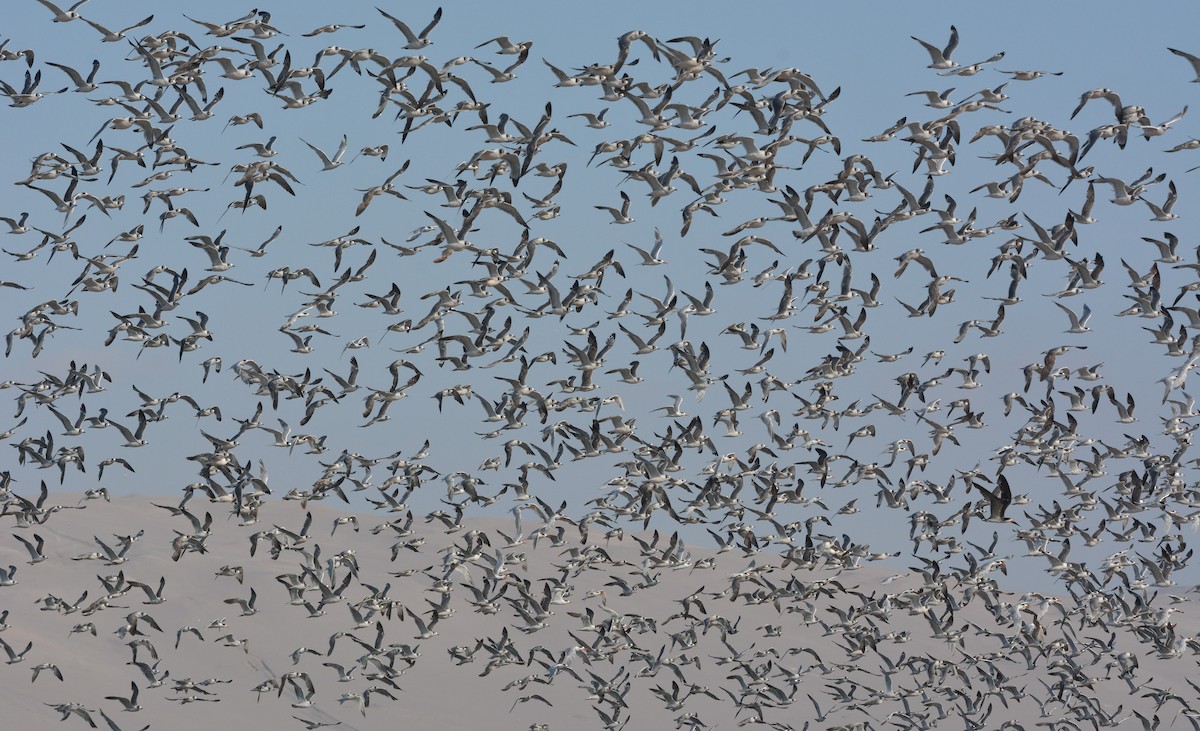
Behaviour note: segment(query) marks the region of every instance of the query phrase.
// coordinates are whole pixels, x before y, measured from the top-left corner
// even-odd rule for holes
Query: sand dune
[[[475,529],[499,546],[513,521],[484,519],[450,534],[418,518],[410,538],[397,538],[380,514],[357,514],[361,530],[334,521],[349,514],[322,503],[270,502],[256,525],[238,526],[221,504],[189,503],[193,515],[213,518],[205,553],[189,552],[172,562],[172,538],[193,529],[186,516],[173,517],[147,497],[127,496],[51,513],[46,523],[11,531],[26,538],[43,537],[46,560],[35,564],[15,540],[0,541],[0,564],[14,564],[16,584],[0,588],[0,606],[9,610],[2,639],[18,651],[33,642],[21,662],[4,666],[0,694],[8,723],[41,728],[57,716],[53,704],[80,703],[103,726],[96,710],[103,709],[122,728],[285,727],[295,717],[360,729],[391,728],[398,722],[418,722],[430,728],[604,727],[589,703],[637,728],[668,727],[686,711],[710,726],[728,727],[756,716],[756,701],[765,721],[826,728],[872,720],[879,728],[891,713],[927,713],[936,701],[948,711],[983,691],[991,728],[1008,719],[1037,720],[1031,697],[1041,697],[1074,662],[1093,682],[1091,688],[1070,690],[1065,704],[1047,703],[1048,718],[1063,717],[1077,693],[1152,716],[1153,702],[1130,692],[1113,659],[1127,647],[1142,663],[1136,677],[1168,689],[1185,690],[1179,668],[1193,665],[1190,657],[1156,661],[1130,634],[1146,620],[1111,625],[1117,642],[1108,649],[1108,632],[1048,608],[1029,637],[1032,667],[1008,642],[1020,635],[997,621],[984,605],[994,598],[1013,605],[1021,598],[997,575],[1003,594],[979,594],[955,613],[947,629],[967,628],[956,641],[934,640],[927,618],[904,607],[922,594],[937,617],[947,606],[912,573],[889,582],[887,569],[781,568],[777,555],[747,556],[680,547],[690,566],[650,568],[634,537],[588,544],[603,548],[613,560],[563,574],[565,548],[542,539],[505,549],[510,598],[523,586],[539,600],[549,577],[564,578],[564,604],[553,604],[548,628],[525,634],[526,623],[506,600],[492,616],[473,611],[466,583],[482,587],[487,566],[479,557],[446,574],[443,559]],[[341,601],[321,605],[321,617],[289,602],[289,591],[276,577],[319,565],[320,576],[337,556],[354,556],[358,572],[337,565],[331,585],[350,579]],[[434,624],[437,635],[419,639],[412,614],[427,616],[440,594],[432,590],[440,577],[448,575],[450,616]],[[250,557],[251,534],[279,526],[298,533],[311,513],[308,539],[288,542],[275,558],[263,541]],[[140,533],[120,563],[74,559],[97,550],[95,536],[108,543]],[[254,691],[293,672],[307,672],[315,690],[306,709],[294,689]],[[395,687],[364,677],[380,669],[366,658],[396,646],[406,646],[393,662]],[[492,655],[474,644],[497,641],[506,631],[515,651],[508,662],[483,674]],[[131,641],[149,641],[135,655],[166,677],[155,689],[134,665]],[[141,710],[130,714],[105,696],[129,696],[131,681],[138,686]],[[673,711],[650,691],[657,686],[669,694],[678,682],[686,699]],[[627,708],[589,687],[597,678],[614,682]],[[602,639],[571,614],[591,610],[595,625],[614,620]],[[369,707],[339,699],[375,686],[395,696],[371,695]],[[368,612],[369,599],[385,595],[395,604],[390,618]],[[380,652],[372,653],[343,635],[329,653],[331,636],[344,632],[371,646],[381,626]],[[105,595],[104,578],[125,587],[109,596],[107,609],[86,610]],[[131,580],[156,588],[165,579],[162,604],[154,604]],[[1193,633],[1194,616],[1174,614],[1178,636]],[[888,596],[892,608],[853,618],[855,612]],[[473,662],[458,663],[448,652],[456,645],[475,650]],[[45,608],[50,595],[81,607],[70,612]],[[33,666],[56,664],[64,680],[44,671],[30,684]],[[950,578],[946,595],[961,603],[965,585]],[[258,594],[249,617],[230,599],[249,599],[252,589]],[[399,549],[391,562],[389,546],[417,538],[420,550]],[[144,611],[163,631],[142,619],[129,631],[127,616]],[[245,583],[219,574],[226,565],[242,568]],[[1005,677],[993,699],[981,677]],[[573,658],[555,673],[547,668],[573,647]],[[854,644],[862,629],[878,638],[863,649]],[[353,677],[344,683],[326,662],[340,663]],[[656,661],[672,658],[694,664],[653,667]],[[227,635],[249,644],[231,648],[217,638]],[[303,598],[320,606],[320,590],[308,589]],[[95,625],[96,636],[71,629],[86,622]],[[688,684],[707,687],[715,697],[687,691]],[[53,501],[74,506],[78,497],[53,495]],[[629,583],[633,592],[624,597],[614,577]],[[836,628],[839,612],[852,614],[847,626]],[[368,614],[357,627],[349,607]],[[804,622],[804,607],[815,609],[816,621]],[[740,711],[731,701],[730,691],[748,705]],[[200,689],[174,689],[190,678]],[[696,597],[683,618],[683,597]],[[819,722],[810,694],[826,716]],[[728,591],[739,574],[737,598]],[[712,558],[712,568],[693,567]]]

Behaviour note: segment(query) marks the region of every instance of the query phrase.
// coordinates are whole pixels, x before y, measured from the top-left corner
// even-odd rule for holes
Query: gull
[[[124,563],[127,559],[125,555],[132,546],[132,542],[124,543],[120,551],[116,551],[98,538],[94,536],[95,543],[98,544],[102,551],[102,555],[106,561],[105,565],[118,565]]]
[[[44,704],[52,707],[58,712],[63,714],[60,720],[64,721],[73,713],[84,719],[93,728],[97,728],[90,715],[91,711],[83,707],[82,704],[74,703],[64,704]]]
[[[642,266],[651,266],[665,264],[668,262],[660,258],[661,251],[664,245],[664,240],[657,226],[655,229],[655,242],[651,250],[649,251],[635,245],[626,243],[626,245],[635,250],[643,259]]]
[[[150,586],[141,582],[131,580],[127,581],[127,585],[132,588],[139,588],[147,595],[147,599],[142,603],[148,605],[157,605],[166,602],[162,595],[165,588],[166,578],[164,575],[160,580],[157,590]]]
[[[1108,101],[1113,105],[1114,109],[1119,111],[1122,107],[1120,97],[1113,90],[1106,88],[1097,88],[1083,93],[1077,106],[1070,117],[1072,120],[1090,100],[1103,98]]]
[[[0,641],[0,645],[9,657],[7,664],[16,664],[22,661],[27,653],[32,649],[32,642],[30,641],[24,649],[19,653],[15,652],[11,646],[1,638]]]
[[[113,31],[100,24],[85,17],[81,17],[82,20],[100,33],[102,37],[100,41],[110,43],[119,41],[126,38],[126,33],[130,31],[144,26],[153,21],[154,16],[151,15],[146,18],[134,24],[117,31]]]
[[[232,115],[226,124],[226,128],[231,125],[238,126],[250,123],[254,123],[259,129],[263,129],[263,125],[261,115],[255,112],[245,115]]]
[[[9,97],[12,103],[10,107],[19,108],[27,107],[50,94],[57,94],[64,93],[69,89],[65,87],[56,91],[40,92],[36,91],[41,79],[41,70],[31,76],[27,70],[24,85],[20,92],[6,82],[0,81],[0,92]]]
[[[442,16],[442,7],[437,8],[432,19],[429,24],[425,26],[419,34],[414,34],[407,24],[377,7],[379,13],[390,20],[407,39],[407,44],[403,47],[411,51],[423,48],[433,43],[426,37],[439,22]],[[353,27],[363,27],[361,26],[349,26]]]
[[[1170,52],[1186,60],[1191,64],[1196,77],[1192,81],[1192,83],[1200,83],[1200,57],[1183,51],[1172,48],[1167,48]]]
[[[988,490],[978,483],[972,483],[987,499],[989,507],[988,522],[1001,523],[1016,523],[1013,519],[1005,517],[1005,513],[1012,502],[1011,488],[1005,475],[999,474],[997,481],[997,488],[993,491]]]
[[[9,234],[19,235],[26,233],[31,230],[26,224],[29,216],[29,212],[23,212],[17,220],[9,217],[0,216],[0,220],[8,225],[10,229]]]
[[[924,95],[927,99],[926,107],[927,106],[937,109],[941,109],[953,107],[956,103],[949,101],[949,95],[956,89],[950,88],[942,92],[930,91],[917,91],[906,94],[908,96]]]
[[[378,157],[385,162],[389,151],[389,145],[387,144],[376,146],[369,146],[361,148],[360,152],[355,156],[365,156]]]
[[[140,411],[138,413],[139,422],[136,431],[131,431],[126,427],[114,421],[109,420],[109,424],[118,430],[126,440],[124,447],[141,447],[147,444],[143,437],[147,422],[144,412]]]
[[[1160,124],[1156,125],[1142,124],[1138,125],[1142,130],[1145,139],[1149,140],[1151,137],[1163,135],[1169,130],[1171,126],[1182,119],[1186,114],[1189,107],[1185,105],[1180,112]],[[1168,151],[1177,151],[1180,149],[1176,148]]]
[[[528,54],[527,50],[521,53],[516,62],[501,70],[476,59],[472,59],[473,63],[487,71],[492,75],[491,83],[501,83],[511,81],[517,77],[513,72],[524,63]]]
[[[1167,221],[1176,219],[1180,216],[1171,211],[1178,198],[1176,188],[1174,181],[1169,181],[1169,192],[1164,204],[1160,207],[1147,199],[1141,199],[1151,210],[1154,216],[1151,220],[1156,221]]]
[[[61,681],[63,681],[63,676],[60,669],[52,663],[40,663],[32,668],[33,674],[31,682],[36,682],[36,680],[41,671],[46,670],[51,670],[56,677]]]
[[[46,406],[51,412],[63,425],[64,430],[63,436],[79,436],[84,433],[83,424],[85,420],[86,410],[85,406],[81,405],[78,418],[73,423],[67,416],[56,409],[51,403]]]
[[[1155,246],[1159,252],[1159,257],[1156,261],[1163,263],[1177,263],[1183,259],[1175,253],[1179,240],[1177,236],[1168,232],[1164,234],[1166,241],[1162,241],[1147,237],[1142,237],[1142,240]]]
[[[78,183],[78,178],[74,178],[62,197],[55,192],[32,185],[26,186],[39,192],[46,196],[51,202],[57,212],[64,213],[69,216],[74,209],[76,203],[81,197],[75,193],[75,189]]]
[[[1089,180],[1088,188],[1083,205],[1078,213],[1069,209],[1069,214],[1076,224],[1081,224],[1088,225],[1098,221],[1092,216],[1092,212],[1095,202],[1094,182]]]
[[[998,72],[1007,74],[1012,76],[1013,80],[1020,81],[1025,81],[1034,80],[1046,76],[1061,76],[1064,72],[1049,72],[1034,70],[1029,70],[1007,71],[997,69]]]
[[[357,666],[352,666],[348,672],[344,666],[336,663],[329,662],[325,662],[321,665],[334,669],[338,674],[338,682],[350,682],[353,678],[354,671],[358,669]]]
[[[44,544],[44,539],[39,534],[34,534],[34,538],[36,546],[20,535],[13,534],[13,537],[23,544],[32,557],[28,564],[35,564],[46,560],[47,557],[43,554]]]
[[[261,143],[249,143],[238,146],[236,149],[251,149],[255,151],[256,156],[266,158],[275,156],[278,152],[272,149],[273,145],[277,138],[276,136],[272,136],[265,144]]]
[[[314,335],[308,335],[303,337],[291,331],[282,329],[280,331],[294,340],[295,346],[290,352],[302,354],[312,353],[314,349],[310,343]]]
[[[367,189],[355,189],[364,194],[360,203],[356,209],[355,216],[361,215],[370,204],[374,197],[383,194],[388,194],[393,196],[402,200],[407,200],[406,196],[394,189],[393,185],[395,180],[408,168],[408,160],[404,165],[394,173],[387,178],[382,185],[371,187]]]
[[[545,703],[548,706],[554,706],[551,702],[539,694],[530,694],[532,695],[518,697],[510,709],[510,714],[519,703],[523,703],[535,700]]]
[[[139,693],[139,689],[134,681],[131,681],[131,696],[127,698],[118,696],[107,696],[103,699],[110,700],[118,701],[123,706],[123,710],[127,712],[137,712],[143,708],[137,702]]]
[[[256,614],[258,611],[255,605],[257,594],[255,589],[252,586],[249,600],[238,598],[233,598],[225,599],[223,603],[230,604],[238,604],[242,609],[242,616],[250,616]]]
[[[76,10],[89,0],[80,0],[74,4],[66,11],[64,11],[56,5],[48,0],[37,0],[54,14],[53,22],[67,22],[81,18],[83,17]]]
[[[629,215],[631,204],[631,200],[627,193],[620,191],[620,195],[623,202],[620,210],[606,206],[594,205],[593,207],[599,210],[603,210],[608,211],[614,220],[609,223],[624,224],[632,223],[634,220]]]
[[[473,222],[473,216],[467,216],[461,229],[455,229],[446,221],[426,211],[425,215],[434,221],[441,233],[440,238],[444,246],[442,255],[435,259],[433,263],[440,263],[446,260],[454,253],[465,249],[476,250],[471,243],[462,238],[470,229]]]
[[[438,634],[433,628],[439,620],[439,615],[434,613],[428,625],[421,619],[420,615],[414,614],[408,615],[413,619],[417,626],[418,634],[414,636],[414,639],[428,639]]]
[[[1119,416],[1118,423],[1131,423],[1137,420],[1133,415],[1135,407],[1135,401],[1132,393],[1127,393],[1127,398],[1125,403],[1120,402],[1116,396],[1114,388],[1110,385],[1106,390],[1110,403],[1117,409]]]
[[[595,114],[586,112],[567,115],[568,118],[581,117],[585,119],[588,127],[595,129],[604,129],[611,124],[604,119],[608,111],[607,107],[599,113]]]
[[[306,731],[313,731],[325,727],[341,725],[342,721],[334,722],[330,722],[312,721],[293,716],[294,719],[299,721],[305,725]]]
[[[1053,303],[1066,313],[1070,319],[1071,323],[1071,328],[1065,332],[1076,334],[1081,334],[1093,331],[1088,325],[1092,313],[1091,309],[1086,304],[1083,306],[1082,315],[1078,315],[1073,311],[1060,303]]]
[[[24,57],[29,67],[32,67],[35,59],[35,55],[33,49],[25,49],[18,51],[10,51],[5,48],[11,39],[6,39],[0,43],[0,61],[6,61],[15,60]]]
[[[227,634],[214,641],[218,642],[222,642],[224,647],[241,647],[248,655],[248,644],[249,640],[245,638],[239,640],[234,638],[233,634]]]
[[[123,731],[109,716],[108,717],[102,708],[99,712],[101,716],[105,721],[111,730],[112,731]],[[140,729],[140,731],[148,731],[150,728],[150,724],[147,724]]]
[[[348,136],[344,134],[336,154],[331,159],[326,153],[310,143],[301,138],[302,141],[320,158],[324,165],[323,170],[325,171],[332,170],[342,165],[341,159],[347,150],[348,144]]]
[[[1117,205],[1131,205],[1139,199],[1140,195],[1150,184],[1161,181],[1166,175],[1161,175],[1157,178],[1147,182],[1148,174],[1131,184],[1117,178],[1103,177],[1096,178],[1095,182],[1108,184],[1112,186],[1115,197],[1110,201]]]
[[[940,49],[927,42],[913,36],[909,36],[922,45],[930,55],[931,63],[927,68],[936,69],[950,69],[959,65],[949,57],[957,47],[959,42],[959,35],[955,25],[950,26],[951,35],[945,47]]]
[[[95,91],[98,87],[94,82],[95,77],[99,69],[100,65],[99,59],[92,62],[92,69],[89,75],[85,78],[77,71],[73,68],[62,64],[47,61],[47,65],[53,66],[60,69],[69,76],[76,86],[75,91],[85,93]]]
[[[181,216],[185,218],[195,226],[199,227],[199,222],[191,210],[186,207],[174,208],[169,198],[167,199],[168,209],[159,216],[160,220],[160,233],[164,230],[166,220]]]
[[[498,54],[519,55],[528,51],[533,45],[533,41],[524,41],[513,44],[507,36],[499,36],[482,43],[474,47],[477,49],[492,43],[496,43],[499,47]]]
[[[105,468],[118,463],[130,472],[136,472],[130,463],[122,458],[108,458],[99,463],[98,470],[98,479],[103,479],[103,473]],[[89,417],[89,422],[91,422],[94,417]],[[93,428],[98,428],[93,422]],[[106,419],[104,424],[107,425]]]
[[[354,25],[331,24],[322,26],[308,33],[302,34],[302,37],[314,37],[314,36],[326,33],[333,33],[345,28],[362,29],[366,27],[366,24]]]

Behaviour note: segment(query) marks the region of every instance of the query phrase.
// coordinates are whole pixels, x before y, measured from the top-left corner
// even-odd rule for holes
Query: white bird
[[[664,245],[664,240],[659,229],[655,227],[655,242],[651,250],[648,251],[635,245],[626,243],[626,245],[635,250],[642,258],[642,266],[651,266],[665,264],[668,262],[662,259],[660,255]]]
[[[36,542],[36,546],[23,537],[17,534],[12,535],[25,546],[31,557],[30,564],[34,564],[39,563],[47,559],[43,552],[44,546],[44,539],[39,534],[34,534],[34,539]]]
[[[32,641],[28,642],[25,648],[19,653],[15,652],[11,646],[1,638],[0,645],[9,657],[7,664],[16,664],[22,661],[32,648]]]
[[[341,160],[348,148],[348,136],[344,134],[337,151],[332,158],[323,151],[305,140],[301,139],[321,160],[324,166],[322,170],[326,171],[335,169],[343,164]]]
[[[1174,181],[1169,181],[1169,192],[1165,201],[1161,207],[1150,201],[1145,199],[1141,199],[1151,210],[1154,216],[1151,220],[1156,221],[1167,221],[1177,219],[1179,215],[1171,212],[1178,198],[1176,187]]]
[[[911,38],[921,44],[930,55],[931,63],[927,68],[936,69],[949,69],[960,65],[950,58],[959,43],[959,35],[956,27],[952,24],[950,38],[944,48],[939,48],[912,35]]]
[[[123,706],[123,710],[127,712],[136,712],[141,710],[142,708],[137,702],[139,690],[135,682],[131,681],[131,696],[127,698],[118,696],[106,696],[104,700],[113,700],[119,702]]]
[[[80,17],[84,22],[91,26],[101,34],[101,41],[109,43],[118,42],[126,38],[126,33],[130,31],[144,26],[152,22],[154,16],[152,15],[134,24],[117,31],[113,31],[100,24],[85,17]]]
[[[631,200],[627,193],[620,191],[620,195],[623,202],[619,210],[608,206],[594,205],[595,209],[608,211],[614,220],[609,223],[625,224],[632,223],[634,220],[629,215],[631,204]]]
[[[126,440],[123,446],[132,448],[145,446],[148,442],[145,441],[143,437],[147,422],[144,412],[140,411],[138,413],[139,422],[136,431],[131,431],[126,427],[114,421],[108,421],[110,425],[119,431]]]
[[[1196,78],[1192,79],[1192,83],[1200,83],[1200,57],[1183,51],[1172,48],[1167,48],[1170,52],[1188,61],[1191,65],[1196,76]]]
[[[225,599],[223,603],[230,604],[236,604],[240,606],[242,610],[242,616],[250,616],[255,614],[259,611],[255,606],[257,596],[257,592],[252,586],[249,599],[233,598]]]
[[[42,671],[49,670],[61,681],[63,681],[63,676],[61,671],[58,666],[52,663],[45,662],[37,665],[32,668],[33,674],[31,682],[35,682]]]
[[[438,7],[432,19],[418,34],[414,34],[406,23],[378,8],[377,9],[382,15],[392,21],[395,26],[407,38],[407,43],[404,48],[410,50],[415,50],[423,48],[433,43],[427,37],[440,20],[442,16],[442,8]],[[353,28],[362,26],[349,26]]]
[[[1060,303],[1056,302],[1054,304],[1066,313],[1070,319],[1071,327],[1065,332],[1077,334],[1087,333],[1092,331],[1088,324],[1092,314],[1091,309],[1085,304],[1082,310],[1082,314],[1078,315],[1073,311]]]
[[[75,91],[85,93],[95,91],[98,87],[94,80],[100,66],[99,60],[94,60],[91,71],[85,79],[80,72],[69,66],[62,64],[51,62],[46,63],[60,69],[69,76],[76,86]]]
[[[64,11],[56,5],[48,0],[37,0],[54,14],[53,22],[67,22],[78,19],[82,17],[76,10],[89,0],[80,0],[72,5],[68,10]]]

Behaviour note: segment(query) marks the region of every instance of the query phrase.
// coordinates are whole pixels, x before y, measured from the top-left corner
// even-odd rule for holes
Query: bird
[[[318,157],[322,161],[324,171],[332,170],[342,166],[342,159],[348,147],[348,139],[347,135],[343,135],[336,153],[331,157],[323,151],[307,141],[301,139]]]
[[[669,262],[660,258],[661,253],[664,245],[664,240],[660,232],[656,227],[655,232],[655,241],[653,247],[648,251],[632,244],[625,244],[636,251],[642,258],[642,265],[650,266],[661,265]]]
[[[37,534],[32,535],[36,545],[20,535],[14,534],[13,537],[23,544],[30,555],[30,559],[29,564],[31,565],[43,562],[48,558],[43,552],[45,544],[43,537]]]
[[[930,69],[949,69],[958,66],[957,62],[953,61],[950,57],[959,44],[959,35],[956,27],[951,24],[949,40],[943,48],[939,48],[914,36],[911,38],[923,46],[930,55],[931,60]]]
[[[322,711],[327,696],[383,717],[413,705],[423,672],[458,690],[457,672],[489,677],[455,713],[460,725],[485,723],[496,690],[534,731],[562,725],[572,693],[592,703],[602,727],[793,725],[786,710],[803,684],[820,726],[861,731],[888,723],[928,730],[957,714],[969,729],[1011,726],[1038,706],[1046,724],[1159,727],[1170,704],[1197,725],[1184,674],[1152,670],[1199,648],[1183,585],[1195,559],[1186,526],[1199,527],[1190,444],[1200,415],[1186,381],[1200,363],[1197,271],[1185,211],[1188,107],[1169,55],[1139,47],[1137,70],[1154,76],[1154,94],[1129,81],[1057,97],[1052,76],[1121,80],[1129,52],[1060,56],[1061,70],[1015,64],[979,91],[935,88],[918,74],[971,77],[1007,55],[961,64],[957,27],[923,59],[896,55],[868,95],[853,74],[832,85],[783,42],[788,23],[734,24],[700,12],[675,36],[667,20],[600,38],[632,15],[589,16],[552,45],[543,29],[561,17],[475,14],[417,16],[379,6],[386,43],[313,47],[360,37],[367,15],[313,28],[262,5],[222,19],[150,17],[127,28],[99,4],[44,4],[0,43],[12,188],[4,206],[6,359],[0,395],[13,400],[0,479],[0,516],[12,536],[0,583],[0,627],[8,657],[69,702],[41,705],[42,694],[12,694],[4,708],[9,725],[37,727],[50,712],[121,731],[98,707],[136,712],[143,687],[181,705],[207,702],[205,722],[237,725],[242,688],[283,697],[308,729],[339,724]],[[347,161],[348,137],[369,119],[394,125],[412,158],[376,174],[399,147],[378,135]],[[99,697],[56,649],[65,636],[75,659],[130,684],[132,695]],[[1103,49],[1148,33],[1153,12],[1086,29]],[[833,7],[807,25],[806,50],[840,58]],[[1123,247],[1121,281],[1103,282],[1107,246],[1139,238],[1152,246]],[[291,173],[302,140],[332,176]],[[1056,123],[1055,104],[1097,117],[1073,134]],[[295,639],[301,622],[333,631],[317,650]],[[1058,340],[1051,300],[1087,344]],[[684,243],[667,254],[662,222],[678,214]],[[313,146],[317,127],[345,132],[334,151]],[[851,150],[849,118],[864,124],[873,147]],[[863,26],[860,48],[888,49],[886,33]],[[252,715],[269,726],[281,707],[264,700]],[[1046,27],[1067,27],[1055,5],[1039,12]],[[935,112],[895,117],[888,100]],[[542,66],[525,70],[533,45],[547,47]],[[631,183],[651,199],[634,217]],[[1150,120],[1151,101],[1181,111]],[[59,492],[37,471],[60,472]],[[123,204],[139,188],[144,210]]]
[[[1167,48],[1170,52],[1186,60],[1192,67],[1193,72],[1197,78],[1191,79],[1192,83],[1200,83],[1200,57],[1174,48]]]
[[[31,682],[35,682],[42,671],[49,671],[60,681],[64,680],[62,673],[58,666],[51,663],[41,663],[32,667],[33,674]]]
[[[1092,311],[1085,303],[1081,313],[1077,315],[1076,313],[1060,303],[1056,302],[1054,304],[1060,308],[1070,318],[1071,327],[1065,332],[1079,334],[1085,333],[1093,331],[1088,324],[1091,318]]]
[[[80,0],[72,5],[65,11],[53,3],[48,0],[37,0],[44,6],[54,14],[53,21],[60,23],[80,19],[82,16],[77,12],[78,8],[85,4],[88,0]]]
[[[29,653],[33,646],[31,641],[27,643],[24,649],[17,653],[7,642],[0,638],[0,646],[8,656],[7,664],[11,665],[19,663],[24,660],[25,656]]]
[[[620,191],[620,196],[622,200],[622,204],[620,209],[604,206],[597,205],[593,208],[609,212],[613,219],[610,223],[625,224],[633,223],[634,219],[630,218],[629,213],[631,205],[631,199],[624,191]]]
[[[381,9],[377,8],[381,15],[390,20],[394,25],[405,37],[407,42],[404,48],[411,50],[418,50],[427,46],[433,42],[428,39],[429,34],[440,21],[442,17],[442,7],[436,9],[432,19],[418,34],[414,34],[407,24],[391,15]]]
[[[130,31],[146,26],[153,21],[154,16],[150,15],[136,23],[123,28],[117,31],[113,31],[91,19],[82,16],[79,18],[92,27],[100,33],[102,42],[111,43],[119,42],[127,37],[124,35]]]
[[[119,702],[122,706],[124,711],[129,712],[136,712],[143,709],[137,702],[139,693],[139,689],[136,682],[131,682],[131,694],[129,698],[118,696],[106,696],[104,700],[113,700]]]
[[[1013,499],[1012,493],[1006,476],[1002,474],[997,477],[995,491],[989,490],[978,483],[974,484],[988,502],[988,512],[987,521],[997,523],[1014,523],[1015,521],[1005,515]]]

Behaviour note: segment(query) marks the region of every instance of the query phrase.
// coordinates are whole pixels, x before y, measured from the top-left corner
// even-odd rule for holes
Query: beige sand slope
[[[1153,692],[1164,694],[1160,718],[1170,720],[1181,707],[1166,694],[1192,695],[1184,679],[1195,667],[1190,648],[1174,659],[1158,659],[1145,641],[1158,622],[1150,615],[1120,619],[1108,610],[1089,620],[1049,605],[1005,587],[996,595],[981,569],[974,580],[947,575],[928,588],[915,571],[897,579],[886,569],[782,568],[778,555],[671,548],[662,534],[653,548],[591,532],[588,552],[577,561],[578,531],[564,522],[566,546],[531,537],[543,523],[529,510],[519,539],[512,519],[483,520],[451,534],[417,517],[407,537],[384,524],[395,515],[359,514],[359,532],[329,505],[267,502],[258,524],[243,526],[228,518],[228,506],[194,501],[187,506],[199,522],[212,515],[204,552],[189,551],[172,561],[172,539],[194,532],[191,522],[138,496],[54,511],[45,523],[4,531],[31,540],[43,538],[45,560],[34,564],[15,537],[0,539],[0,565],[15,565],[14,584],[0,587],[0,610],[8,610],[1,638],[17,653],[33,643],[19,661],[0,667],[0,698],[8,729],[55,726],[59,704],[78,704],[103,729],[102,710],[121,729],[281,728],[319,722],[351,729],[386,729],[413,722],[432,729],[602,728],[630,723],[629,728],[722,727],[754,723],[821,728],[868,723],[875,727],[947,724],[996,728],[1006,721],[1125,717],[1136,707],[1149,718],[1155,714]],[[470,585],[490,593],[489,570],[506,589],[493,614],[475,611]],[[476,534],[492,542],[447,575],[443,567]],[[549,595],[546,628],[532,631],[516,606],[532,607]],[[119,544],[118,536],[136,536],[119,562],[77,558]],[[940,640],[920,606],[938,618],[966,598],[944,629],[952,638]],[[414,614],[427,623],[444,595],[449,615],[420,638]],[[251,536],[277,527],[281,548],[274,556],[266,537],[251,557]],[[1170,617],[1177,637],[1191,636],[1195,617],[1188,613]],[[139,688],[136,713],[105,696],[130,696],[130,682]],[[318,615],[289,599],[288,574]],[[163,678],[156,688],[132,662],[135,657]],[[242,568],[245,583],[219,573],[226,566]],[[160,604],[133,581],[156,589],[165,580]],[[318,578],[339,595],[322,604]],[[506,560],[502,572],[487,562],[498,548]],[[74,505],[77,498],[52,495],[48,504]],[[88,720],[70,712],[66,724],[81,729]],[[351,677],[343,681],[326,663],[340,664]],[[297,535],[311,512],[307,537]],[[73,606],[52,608],[49,597]],[[505,549],[503,532],[518,543]],[[1009,609],[984,607],[998,600]]]

